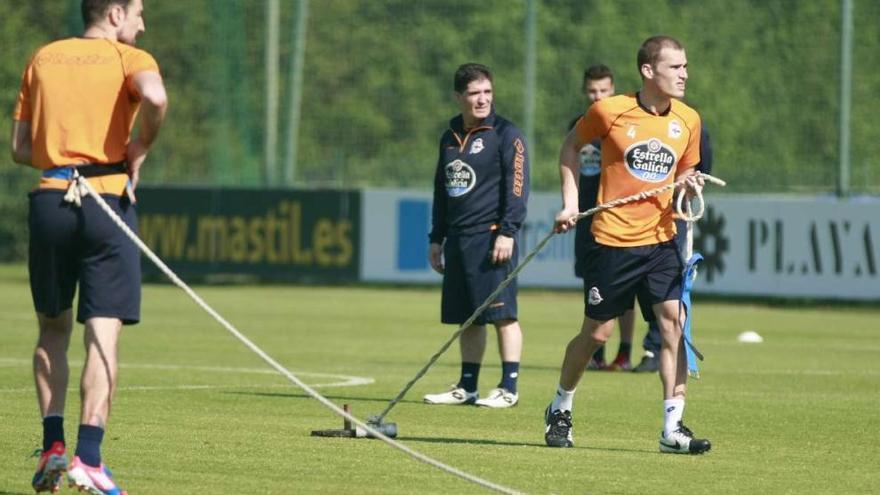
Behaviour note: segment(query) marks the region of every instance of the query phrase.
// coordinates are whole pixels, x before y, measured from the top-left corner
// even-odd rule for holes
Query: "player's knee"
[[[682,333],[682,328],[680,322],[677,318],[659,318],[657,322],[660,333],[665,339],[676,339],[680,337]]]

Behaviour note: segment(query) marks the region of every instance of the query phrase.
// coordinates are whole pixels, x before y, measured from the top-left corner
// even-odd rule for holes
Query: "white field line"
[[[210,373],[235,374],[254,374],[277,375],[275,370],[263,368],[229,367],[178,365],[120,363],[120,368],[127,369],[138,369],[168,371],[192,371]],[[165,386],[161,385],[123,386],[118,387],[117,391],[192,390],[230,389],[239,388],[291,388],[291,384],[237,385],[209,385],[180,384]],[[320,381],[309,386],[326,388],[369,385],[375,382],[373,378],[339,374],[312,372],[296,372],[297,375],[319,379],[331,379],[331,381]],[[12,367],[31,366],[31,360],[15,358],[0,358],[0,367]],[[33,387],[26,388],[0,388],[0,393],[33,392]],[[81,368],[82,362],[71,362],[70,366],[74,368]]]

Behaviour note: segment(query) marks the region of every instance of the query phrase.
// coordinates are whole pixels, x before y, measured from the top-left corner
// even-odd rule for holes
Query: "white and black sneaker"
[[[545,411],[545,441],[548,446],[553,447],[568,448],[573,447],[572,426],[572,420],[571,411],[565,410],[557,410],[551,411],[552,403]]]
[[[711,442],[707,439],[695,439],[692,431],[679,420],[678,428],[668,435],[662,432],[659,441],[659,449],[661,453],[691,454],[696,455],[708,452],[711,448]]]
[[[474,404],[479,397],[478,392],[467,392],[463,387],[453,386],[450,390],[446,392],[435,394],[428,394],[423,397],[424,402],[428,404],[441,405],[467,405]]]
[[[515,406],[518,402],[518,394],[512,393],[506,389],[498,387],[490,391],[487,397],[476,400],[475,405],[484,407],[495,408],[506,408]]]

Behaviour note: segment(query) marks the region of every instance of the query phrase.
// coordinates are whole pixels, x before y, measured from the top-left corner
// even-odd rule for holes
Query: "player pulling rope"
[[[110,218],[173,283],[182,289],[200,306],[236,338],[273,368],[290,381],[332,411],[366,431],[371,437],[379,439],[418,460],[483,487],[502,493],[517,495],[523,493],[478,477],[436,460],[410,448],[384,434],[380,425],[369,424],[355,417],[336,405],[309,386],[275,360],[234,327],[201,298],[166,265],[119,217],[96,191],[86,178],[79,175],[74,167],[73,177],[65,197],[66,201],[79,205],[83,196],[90,195]]]
[[[282,375],[332,411],[368,432],[372,436],[406,453],[416,459],[481,486],[503,493],[516,494],[520,492],[467,473],[426,456],[388,437],[381,431],[382,420],[407,392],[427,371],[445,351],[491,302],[543,248],[557,232],[555,230],[548,233],[474,313],[452,336],[419,372],[389,404],[383,412],[364,422],[337,406],[310,387],[276,361],[240,332],[202,299],[165,264],[115,213],[85,178],[79,175],[74,168],[72,181],[65,196],[66,201],[80,205],[82,196],[91,195],[101,208],[172,282],[183,290],[230,333]],[[690,188],[700,205],[699,215],[686,216],[690,225],[701,216],[704,203],[702,196],[702,182],[707,181],[724,187],[725,182],[707,174],[698,174],[661,187],[599,205],[577,215],[575,220],[627,203],[643,200],[677,187]],[[691,211],[688,204],[686,212]]]
[[[385,417],[413,386],[452,344],[495,299],[502,290],[509,285],[522,270],[545,246],[557,232],[554,230],[549,232],[497,288],[452,335],[446,343],[433,355],[425,366],[406,385],[381,413],[368,419],[374,425],[380,425]],[[578,214],[574,220],[576,221],[601,211],[610,209],[625,204],[644,200],[675,188],[689,188],[699,204],[704,204],[702,196],[702,186],[705,181],[722,186],[727,185],[724,181],[708,174],[698,173],[661,187],[649,190],[602,204]],[[699,218],[695,216],[689,225]],[[700,217],[703,208],[700,208]]]

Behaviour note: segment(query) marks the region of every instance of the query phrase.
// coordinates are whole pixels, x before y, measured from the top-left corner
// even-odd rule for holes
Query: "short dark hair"
[[[111,5],[119,5],[127,9],[131,2],[131,0],[82,0],[81,5],[81,11],[83,22],[85,27],[88,27],[102,19]]]
[[[467,63],[458,67],[454,76],[454,90],[458,93],[463,93],[470,82],[485,79],[492,82],[492,75],[490,69],[485,65],[474,63]]]
[[[658,35],[649,38],[642,43],[637,55],[637,69],[641,74],[641,68],[644,64],[648,64],[655,68],[662,48],[672,48],[678,50],[684,50],[683,45],[677,40],[671,37],[663,35]]]
[[[585,85],[589,81],[594,81],[609,78],[613,84],[614,78],[613,73],[610,68],[603,64],[596,64],[589,67],[584,71],[582,84]]]

